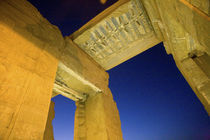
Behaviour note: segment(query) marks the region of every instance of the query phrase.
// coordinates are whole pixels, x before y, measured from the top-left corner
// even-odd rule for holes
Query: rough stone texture
[[[87,129],[86,124],[86,109],[85,102],[78,102],[80,101],[76,102],[75,120],[74,121],[74,140],[86,140],[87,136],[86,127]]]
[[[183,61],[179,64],[179,62],[177,62],[180,69],[187,80],[198,97],[203,104],[206,110],[209,114],[210,116],[210,77],[207,76],[205,72],[205,71],[202,70],[200,66],[196,64],[195,59],[187,58],[189,59],[187,59]],[[200,58],[195,58],[198,59]]]
[[[177,0],[164,0],[160,1],[156,0],[152,0],[146,1],[147,0],[142,0],[144,4],[150,18],[154,26],[160,26],[155,28],[158,36],[158,32],[161,31],[163,38],[164,45],[166,49],[167,53],[172,54],[177,65],[177,66],[184,76],[196,94],[203,104],[208,113],[210,114],[210,102],[209,98],[210,84],[210,79],[208,70],[210,61],[209,62],[210,49],[209,45],[210,23],[210,19],[206,12],[204,14],[205,9],[209,9],[209,6],[205,8],[202,6],[198,8],[195,5],[195,1]],[[208,1],[201,1],[202,5],[210,5]],[[148,10],[153,9],[153,12]],[[151,5],[148,4],[151,3]]]
[[[200,10],[205,13],[209,16],[210,16],[210,1],[208,0],[187,0],[189,3],[196,7]]]
[[[45,19],[40,14],[31,4],[24,0],[5,0],[0,2],[0,81],[0,139],[43,139],[44,131],[46,132],[46,139],[52,139],[52,133],[45,131],[48,113],[53,86],[55,80],[62,86],[78,93],[78,95],[85,93],[88,97],[86,102],[77,102],[77,109],[75,115],[75,139],[99,140],[122,140],[122,135],[119,114],[111,93],[108,87],[108,75],[105,70],[81,49],[68,37],[63,38],[58,28],[52,25]],[[205,0],[201,2],[196,0],[160,0],[142,0],[150,19],[152,27],[150,30],[153,36],[150,40],[154,39],[156,43],[162,40],[168,53],[172,54],[178,67],[198,97],[204,105],[208,113],[210,113],[210,78],[209,70],[210,60],[209,35],[210,33],[209,2]],[[145,17],[138,22],[145,22],[139,25],[138,31],[142,35],[148,31],[147,28],[143,28],[143,25],[150,26],[149,20],[146,22]],[[137,16],[130,18],[132,22],[127,24],[137,24],[138,18],[142,18],[141,15]],[[125,29],[124,24],[114,31],[122,35]],[[145,46],[144,42],[135,41],[134,46]],[[121,12],[114,14],[118,15],[117,21],[122,21]],[[115,19],[112,18],[114,25],[117,25]],[[125,6],[126,0],[120,6]],[[121,61],[126,59],[120,56]],[[52,118],[47,122],[47,126]]]
[[[106,92],[108,85],[108,74],[93,60],[74,43],[68,38],[63,38],[58,28],[52,25],[45,19],[39,13],[31,4],[24,0],[4,0],[6,1],[0,1],[0,70],[1,74],[0,79],[0,91],[1,95],[0,100],[0,139],[33,139],[38,140],[43,139],[44,131],[49,134],[45,134],[49,137],[52,133],[48,133],[45,129],[53,86],[56,74],[56,79],[65,86],[70,87],[77,92],[89,94],[90,99],[99,91],[105,94],[99,94],[105,96],[110,96],[108,92]],[[118,131],[121,131],[120,126]],[[117,106],[113,106],[114,109]]]
[[[75,115],[75,127],[74,140],[122,140],[121,124],[120,122],[119,113],[115,102],[114,101],[110,91],[109,92],[108,90],[109,94],[98,94],[94,96],[89,97],[85,103],[77,103],[77,109]]]
[[[78,90],[78,84],[81,85],[85,84],[78,80],[78,75],[82,79],[83,79],[91,83],[97,87],[102,82],[106,80],[105,78],[107,74],[99,65],[80,49],[78,48],[76,44],[72,42],[68,37],[64,39],[61,33],[57,27],[51,24],[44,18],[41,15],[32,5],[25,0],[16,1],[14,0],[6,0],[0,1],[1,9],[1,13],[0,17],[1,25],[9,26],[8,27],[26,40],[30,42],[39,48],[44,50],[59,60],[59,62],[66,66],[66,67],[74,72],[77,76],[72,76],[69,72],[66,76],[58,73],[64,71],[63,68],[58,67],[58,71],[56,79],[63,79],[62,84],[63,84],[70,79],[72,81],[77,81],[77,85],[73,83],[75,82],[71,82],[71,88],[77,91],[80,92],[88,93],[87,89],[91,89],[91,87],[85,86],[81,87],[79,91]],[[95,70],[95,73],[91,72]]]
[[[91,23],[95,24],[93,23],[94,19],[89,22],[90,24],[85,25],[71,36],[76,44],[88,54],[106,70],[110,69],[117,65],[154,46],[162,41],[157,38],[142,4],[139,0],[132,0],[123,4],[118,7],[116,7],[117,3],[111,6],[117,8],[104,18],[99,21],[93,28]],[[101,13],[103,14],[97,16],[99,19],[110,10],[108,9]],[[90,28],[84,31],[83,32],[82,28]]]
[[[134,56],[132,52],[140,53],[141,51],[137,50],[134,46],[138,48],[145,48],[143,51],[149,48],[148,46],[152,44],[151,40],[163,41],[166,50],[168,54],[172,54],[178,67],[209,113],[210,100],[209,100],[208,96],[210,90],[208,69],[209,59],[207,59],[201,63],[197,63],[204,55],[208,58],[210,54],[209,40],[210,28],[210,19],[209,15],[210,7],[208,0],[198,1],[200,0],[160,0],[162,1],[154,0],[130,0],[132,1],[121,0],[121,2],[115,4],[94,18],[71,36],[75,43],[86,52],[104,68],[109,69]],[[145,37],[149,32],[150,30],[155,37]],[[143,41],[134,41],[133,45],[130,46],[131,42],[137,37]],[[191,66],[192,68],[199,67],[190,73],[188,70]],[[202,77],[196,77],[196,73],[204,73]],[[143,28],[146,27],[150,27],[151,24],[153,28]],[[147,40],[151,44],[148,45]],[[193,58],[198,57],[198,60]],[[147,14],[149,18],[148,21]],[[131,31],[136,31],[135,33]],[[202,81],[204,82],[197,82]]]
[[[85,53],[74,43],[68,38],[63,38],[59,29],[55,26],[51,24],[44,18],[41,15],[32,5],[25,0],[16,1],[14,0],[3,0],[5,1],[0,1],[1,9],[0,21],[2,25],[6,26],[29,42],[30,42],[39,48],[44,50],[59,60],[59,62],[69,69],[74,72],[74,76],[69,73],[65,74],[64,69],[59,67],[57,72],[56,79],[61,80],[60,82],[64,85],[66,81],[71,81],[71,88],[79,92],[85,93],[89,93],[88,89],[92,89],[88,85],[84,86],[84,84],[78,77],[93,84],[94,86],[101,85],[100,83],[107,80],[106,78],[107,73],[93,60]],[[78,84],[83,85],[78,91]],[[69,86],[69,82],[65,85]],[[74,81],[78,82],[75,85]],[[100,89],[102,87],[97,87]],[[92,92],[94,90],[89,90]],[[95,71],[95,73],[92,72]]]
[[[58,60],[47,50],[60,45],[58,29],[51,25],[43,18],[41,16],[35,8],[27,2],[22,0],[5,0],[0,2],[0,74],[0,127],[0,140],[15,139],[42,139],[43,137],[45,126],[47,119],[52,92],[53,85],[57,68]],[[58,40],[54,40],[54,38],[58,38]]]
[[[73,89],[79,93],[95,94],[96,92],[100,90],[103,92],[104,90],[102,86],[104,82],[108,82],[108,75],[101,66],[98,65],[94,60],[78,47],[75,43],[70,40],[70,38],[66,37],[65,40],[65,46],[61,54],[62,54],[59,61],[63,63],[58,65],[58,72],[57,70],[56,80],[62,82],[60,83],[65,83],[66,87],[71,87],[69,88]]]
[[[120,119],[119,113],[115,102],[113,99],[112,94],[108,86],[108,80],[101,83],[100,87],[103,87],[103,93],[96,94],[94,95],[90,94],[85,102],[76,102],[76,103],[77,108],[75,113],[74,134],[74,139],[77,140],[122,140],[121,124]],[[108,78],[108,74],[106,78],[107,80]]]
[[[55,103],[51,101],[49,110],[48,114],[47,123],[46,123],[44,135],[43,140],[54,140],[53,129],[53,127],[52,122],[55,116],[55,114],[54,107]]]

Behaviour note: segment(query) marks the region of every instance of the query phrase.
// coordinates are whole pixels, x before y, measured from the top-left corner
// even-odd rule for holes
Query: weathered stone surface
[[[53,129],[52,122],[55,116],[54,106],[54,102],[52,101],[51,101],[49,110],[48,114],[47,123],[46,123],[44,135],[43,140],[54,140]]]
[[[92,27],[91,24],[94,20],[89,22],[90,24],[84,25],[79,31],[81,30],[81,33],[77,32],[70,36],[76,44],[88,54],[106,70],[110,69],[117,65],[154,46],[161,41],[156,36],[146,13],[144,8],[142,4],[139,0],[132,0],[123,4],[118,7],[111,13],[104,18]],[[97,17],[99,18],[104,16],[109,9],[106,10],[102,14]],[[89,28],[83,32],[82,28]],[[112,7],[114,7],[119,3],[115,3]],[[77,36],[77,34],[81,34]]]
[[[85,102],[76,102],[76,109],[75,113],[74,126],[74,140],[80,140],[84,139],[85,140],[87,139],[86,124],[86,107]]]
[[[0,74],[0,126],[0,139],[4,140],[11,139],[42,139],[47,119],[48,111],[51,98],[53,85],[57,68],[58,60],[47,51],[49,47],[60,45],[58,30],[51,25],[43,18],[41,16],[35,8],[27,2],[22,0],[17,1],[13,0],[0,1]],[[58,42],[53,40],[58,34]]]
[[[73,42],[67,37],[65,39],[65,46],[62,52],[62,54],[60,58],[60,62],[58,66],[57,77],[56,75],[56,80],[66,84],[66,86],[71,88],[80,93],[94,94],[98,92],[103,92],[105,88],[101,86],[105,83],[103,82],[108,83],[108,75],[104,70],[104,69],[97,64],[94,60],[83,51]]]
[[[208,113],[210,113],[210,104],[209,95],[210,87],[209,82],[210,78],[208,73],[208,71],[209,59],[203,61],[204,55],[206,59],[209,57],[210,53],[209,46],[210,23],[210,19],[208,15],[196,7],[191,0],[191,3],[185,0],[173,0],[175,1],[165,0],[159,1],[153,0],[151,7],[147,4],[145,8],[150,9],[152,7],[156,7],[156,11],[160,16],[156,14],[152,13],[149,14],[152,21],[154,16],[158,20],[158,24],[160,28],[163,35],[163,39],[165,47],[168,53],[173,55],[177,66],[184,76],[196,94],[203,104]],[[143,0],[145,4],[148,2]],[[208,5],[208,2],[205,3]]]
[[[210,77],[207,76],[205,72],[206,71],[203,71],[199,65],[197,65],[194,59],[189,58],[185,60],[180,63],[178,61],[177,64],[179,68],[182,72],[182,73],[185,77],[198,97],[203,104],[207,112],[210,113],[210,93],[209,95],[210,87]],[[198,57],[197,59],[199,59]]]
[[[0,21],[2,25],[8,26],[8,27],[26,40],[30,42],[39,48],[44,50],[49,53],[55,58],[59,59],[60,63],[64,64],[67,68],[71,69],[74,73],[82,79],[90,82],[97,87],[100,83],[104,81],[107,74],[99,65],[73,43],[68,38],[64,39],[61,33],[57,27],[51,24],[44,18],[40,14],[31,4],[24,0],[17,1],[13,0],[6,0],[0,2],[2,8],[1,9]],[[79,92],[83,92],[88,93],[87,89],[92,87],[85,86],[84,88],[81,87]],[[65,81],[68,81],[64,79],[67,78],[65,74],[63,76],[61,73],[57,79],[62,79]],[[77,86],[74,86],[74,82],[70,82],[72,83],[71,89],[72,88],[78,91]],[[59,67],[57,72],[63,71],[63,69]],[[77,77],[74,76],[72,80],[76,80],[78,81]],[[80,80],[78,84],[83,84]],[[91,72],[95,70],[95,73]],[[66,74],[69,75],[70,73]]]
[[[52,112],[48,113],[54,83],[55,79],[63,89],[63,93],[67,90],[78,97],[77,108],[75,115],[75,139],[99,140],[122,140],[122,135],[119,114],[111,93],[108,87],[108,82],[109,76],[101,66],[108,69],[122,62],[151,47],[162,40],[168,53],[172,54],[178,67],[198,97],[204,105],[208,113],[210,112],[210,75],[209,71],[210,59],[209,35],[210,33],[209,2],[206,0],[202,1],[192,0],[176,0],[172,1],[168,0],[142,0],[146,11],[138,0],[129,1],[125,0],[120,1],[104,15],[99,15],[106,20],[111,20],[104,23],[103,19],[92,21],[98,21],[92,29],[92,22],[90,27],[83,29],[81,36],[76,35],[73,42],[69,37],[63,38],[58,28],[52,25],[45,19],[40,14],[31,4],[24,0],[5,0],[0,2],[0,92],[0,139],[44,139],[53,139],[52,131],[47,131],[53,128],[49,125],[52,119]],[[84,49],[88,46],[96,47],[102,45],[104,49],[97,51],[93,54],[89,51],[95,51],[90,48]],[[112,46],[117,47],[121,43],[121,48],[125,47],[127,49],[115,49],[106,44],[109,40],[113,40]],[[86,102],[81,102],[81,97],[84,92],[87,96]],[[112,54],[108,55],[109,49]],[[146,10],[148,12],[149,20],[147,16]]]
[[[210,1],[208,0],[188,0],[189,3],[196,7],[200,10],[205,13],[209,16],[210,16]]]
[[[161,18],[159,14],[157,6],[154,0],[141,0],[141,3],[142,1],[144,7],[149,19],[150,19],[151,24],[153,27],[155,33],[158,39],[161,41],[163,40],[163,36],[161,30],[163,27],[161,25]]]
[[[205,54],[209,57],[210,53],[209,40],[210,42],[209,36],[210,32],[209,1],[205,0],[204,1],[192,0],[176,0],[172,1],[168,0],[160,0],[162,1],[154,0],[130,0],[132,1],[121,0],[97,16],[72,35],[70,36],[74,42],[100,64],[104,69],[109,69],[147,49],[153,46],[158,42],[163,41],[166,50],[168,54],[172,54],[178,67],[190,84],[200,99],[207,95],[210,87],[209,82],[201,83],[205,85],[200,85],[194,80],[195,75],[187,74],[183,61],[189,59],[196,57],[199,57]],[[207,66],[209,60],[206,60],[207,63],[197,64],[193,63],[191,67],[195,67],[196,64],[199,68],[192,73],[205,73],[206,78],[203,78],[209,80],[208,70],[202,68]],[[206,100],[201,99],[206,108],[209,108],[209,101],[207,97]],[[197,90],[200,86],[205,87],[205,90]],[[151,24],[153,28],[149,28]],[[147,31],[145,27],[149,27]],[[147,16],[147,15],[149,16],[149,21]],[[203,79],[201,76],[200,79]]]
[[[109,89],[106,91],[110,93],[106,94],[98,94],[94,96],[89,97],[85,103],[77,103],[77,109],[75,115],[75,128],[74,139],[77,140],[82,140],[80,139],[89,140],[122,140],[121,124],[120,122],[119,113],[115,102],[114,101],[110,91],[109,92]]]
[[[203,48],[209,55],[209,47],[210,41],[209,43],[209,38],[210,30],[209,32],[210,24],[210,18],[204,13],[186,1],[184,0],[178,0],[170,1],[164,0],[162,1],[157,1],[157,6],[159,10],[163,24],[166,27],[165,32],[170,36],[176,37],[178,39],[183,39],[181,38],[186,36],[184,35],[189,34],[194,42],[190,42],[194,44],[199,44],[196,49]],[[171,39],[170,37],[171,41],[172,43],[172,37]],[[185,48],[187,47],[182,47]]]
[[[91,58],[79,48],[68,38],[64,39],[57,27],[50,24],[47,20],[43,18],[35,8],[25,0],[21,0],[17,1],[13,0],[0,1],[0,70],[1,74],[0,79],[1,86],[0,109],[0,139],[43,139],[45,127],[47,121],[49,105],[56,73],[57,72],[56,80],[60,80],[59,82],[66,86],[68,86],[81,93],[94,93],[89,96],[91,97],[98,91],[106,93],[105,95],[107,96],[106,90],[108,85],[108,74]],[[57,64],[59,66],[57,71]]]

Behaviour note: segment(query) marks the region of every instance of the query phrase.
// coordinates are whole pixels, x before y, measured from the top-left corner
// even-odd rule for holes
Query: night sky
[[[202,105],[186,81],[177,68],[171,55],[167,55],[162,43],[161,43],[131,59],[116,67],[108,71],[110,75],[110,87],[119,110],[122,125],[123,137],[126,140],[210,140],[210,120]],[[84,24],[103,10],[115,2],[112,0],[108,0],[105,5],[100,4],[99,0],[29,0],[41,13],[46,18],[54,25],[58,26],[64,36],[70,35]],[[74,101],[59,95],[52,99],[55,103],[55,118],[53,122],[55,140],[73,140],[74,118],[75,106]]]

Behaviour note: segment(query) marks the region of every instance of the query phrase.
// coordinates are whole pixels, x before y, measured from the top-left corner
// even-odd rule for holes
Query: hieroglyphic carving
[[[120,9],[117,9],[106,18],[101,21],[95,26],[89,30],[87,32],[74,40],[79,46],[81,48],[87,53],[102,66],[108,60],[112,58],[120,52],[124,51],[130,47],[129,44],[130,44],[140,39],[148,38],[149,34],[153,33],[153,29],[151,25],[145,10],[139,0],[131,0],[125,4],[120,7]]]

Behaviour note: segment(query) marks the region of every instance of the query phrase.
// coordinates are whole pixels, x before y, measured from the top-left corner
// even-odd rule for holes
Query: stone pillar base
[[[74,140],[122,140],[121,124],[118,110],[116,104],[113,99],[111,92],[108,94],[97,94],[96,96],[90,97],[89,97],[85,103],[79,103],[81,102],[76,103],[77,107],[75,115],[75,125]]]

